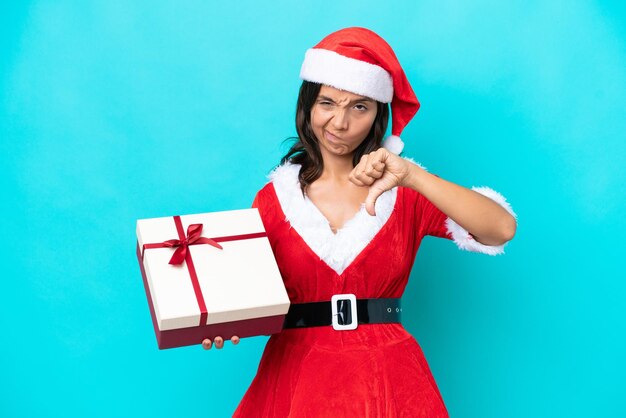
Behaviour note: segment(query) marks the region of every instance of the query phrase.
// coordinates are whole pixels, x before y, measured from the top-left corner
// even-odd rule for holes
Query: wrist
[[[410,188],[419,192],[423,183],[423,178],[429,174],[426,170],[421,167],[413,162],[407,161],[408,167],[408,172],[404,179],[400,185],[406,187]]]

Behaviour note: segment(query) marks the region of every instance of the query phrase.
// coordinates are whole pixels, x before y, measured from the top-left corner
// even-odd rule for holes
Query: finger
[[[237,345],[240,341],[240,338],[237,336],[233,336],[231,339],[231,341],[233,345]]]
[[[209,338],[203,340],[202,345],[205,350],[209,350],[212,346],[212,342]]]
[[[365,184],[357,174],[358,170],[360,170],[359,165],[358,165],[350,172],[349,176],[349,180],[353,183],[358,186],[366,186],[369,184]]]
[[[366,166],[367,166],[368,160],[368,155],[366,154],[364,155],[362,155],[359,161],[353,169],[352,172],[356,173],[359,172],[363,171]]]
[[[359,181],[363,185],[368,186],[370,185],[379,178],[382,177],[383,173],[373,169],[371,165],[367,162],[363,163],[365,164],[360,164],[353,169],[352,173],[355,179]]]
[[[367,155],[367,159],[362,159],[362,170],[367,176],[375,178],[380,178],[383,174],[385,170],[385,155],[376,152]]]
[[[371,176],[365,172],[361,172],[359,173],[355,173],[356,178],[362,185],[366,186],[370,186],[373,182],[377,180],[378,179],[372,176]]]
[[[224,341],[222,337],[218,336],[214,338],[215,347],[218,349],[222,349],[224,344]]]
[[[349,180],[358,186],[369,186],[384,175],[386,165],[385,164],[385,154],[380,154],[377,152],[367,154],[362,156],[359,163],[354,167],[349,176]]]
[[[349,179],[352,183],[360,187],[362,187],[366,186],[366,185],[355,177],[354,176],[350,176]]]
[[[378,197],[385,191],[376,187],[371,187],[365,202],[366,210],[371,216],[375,216],[376,215],[375,210],[375,203],[378,198]]]
[[[372,153],[376,155],[377,159],[384,162],[392,155],[386,148],[382,147]]]
[[[370,169],[372,172],[381,173],[381,176],[384,171],[386,166],[384,162],[383,161],[375,160],[376,161],[372,161],[370,165],[371,168]]]
[[[385,168],[385,164],[379,161],[371,161],[365,171],[365,174],[369,177],[375,179],[381,178],[383,176]]]

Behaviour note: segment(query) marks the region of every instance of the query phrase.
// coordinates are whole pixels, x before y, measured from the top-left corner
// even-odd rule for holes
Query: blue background
[[[158,351],[135,255],[135,220],[142,218],[248,207],[268,172],[286,149],[280,142],[296,133],[293,122],[300,64],[305,50],[336,29],[357,25],[373,28],[393,46],[423,106],[403,135],[406,153],[439,175],[466,187],[488,185],[506,196],[520,217],[518,231],[505,256],[493,257],[460,251],[448,240],[429,238],[422,243],[405,297],[405,325],[421,343],[452,417],[626,417],[625,275],[623,271],[626,145],[626,12],[623,1],[362,1],[354,2],[254,2],[42,1],[4,2],[0,14],[0,127],[2,274],[0,297],[0,417],[62,416],[67,417],[139,416],[164,417],[230,416],[255,373],[265,337],[246,338],[239,346],[206,352],[198,346]]]

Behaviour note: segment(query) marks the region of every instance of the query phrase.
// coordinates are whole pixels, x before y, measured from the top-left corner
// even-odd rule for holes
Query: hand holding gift
[[[218,349],[222,349],[224,345],[224,341],[222,337],[220,336],[216,336],[213,342],[209,339],[205,339],[202,343],[203,349],[207,350],[211,349],[214,342],[216,348]],[[239,343],[240,339],[238,336],[234,336],[230,339],[233,345],[237,345]]]

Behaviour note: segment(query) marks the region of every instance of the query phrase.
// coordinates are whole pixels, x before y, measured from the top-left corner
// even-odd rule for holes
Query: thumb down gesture
[[[360,161],[354,168],[349,176],[349,180],[358,186],[369,187],[369,193],[366,199],[365,204],[367,212],[374,217],[375,213],[375,202],[382,193],[395,187],[404,185],[412,169],[419,167],[396,155],[391,153],[386,148],[381,148],[369,154],[363,155]]]

